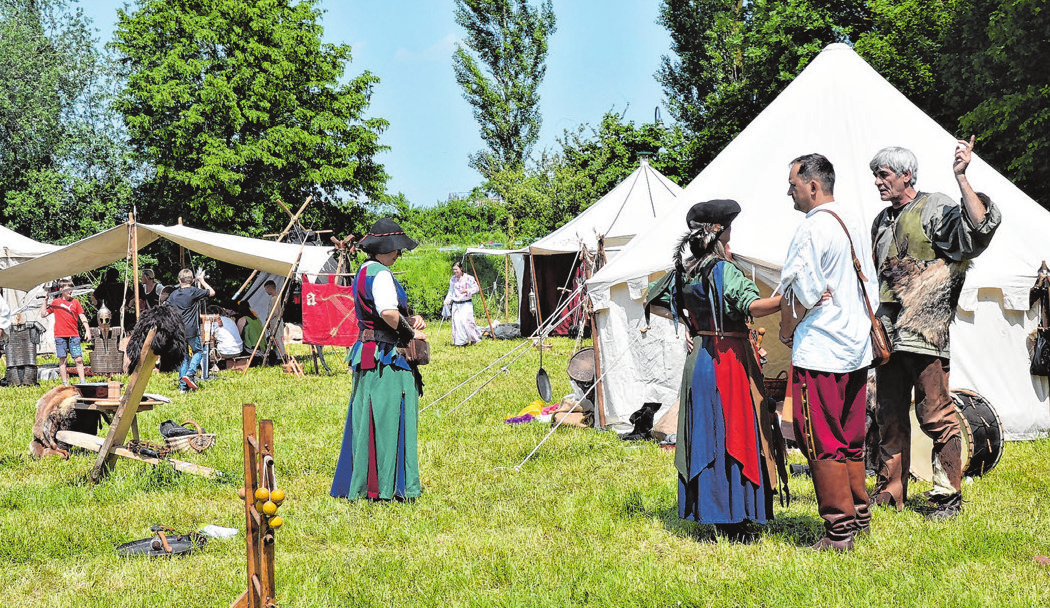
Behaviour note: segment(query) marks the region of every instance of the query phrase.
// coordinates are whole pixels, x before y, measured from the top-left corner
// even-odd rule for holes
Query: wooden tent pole
[[[180,270],[187,267],[185,261],[185,249],[180,243],[179,250]],[[179,217],[177,222],[179,226],[183,225],[182,217]]]
[[[139,278],[138,251],[137,226],[135,218],[133,214],[129,212],[129,224],[131,231],[132,255],[133,277],[133,296],[135,303],[135,312],[136,320],[140,318],[142,313],[139,297]]]
[[[505,322],[509,322],[509,284],[510,262],[509,254],[505,254]]]
[[[475,280],[479,287],[479,293],[481,296],[486,317],[490,330],[490,336],[495,340],[495,336],[491,318],[488,310],[486,301],[483,290],[474,265],[472,257],[468,256],[471,265]]]
[[[535,304],[535,316],[537,320],[537,329],[542,326],[542,320],[539,295],[537,288],[536,275],[534,261],[534,256],[530,250],[529,256],[529,260],[531,272],[532,286],[533,290],[532,293]]]

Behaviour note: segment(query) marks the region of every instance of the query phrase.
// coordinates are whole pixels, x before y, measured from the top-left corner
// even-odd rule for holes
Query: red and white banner
[[[313,284],[304,280],[302,284],[303,328],[303,342],[311,345],[352,346],[357,340],[359,331],[356,318],[352,288],[348,286],[339,286],[330,282],[325,284]]]

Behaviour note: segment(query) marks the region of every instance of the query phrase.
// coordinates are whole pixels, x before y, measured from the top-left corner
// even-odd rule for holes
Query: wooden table
[[[114,415],[121,403],[121,391],[123,387],[122,383],[115,381],[111,381],[107,383],[87,383],[80,385],[74,385],[83,395],[74,404],[75,410],[96,411],[101,412],[107,424],[111,424]],[[135,440],[140,439],[136,413],[151,410],[157,405],[165,402],[144,395],[132,416],[130,429]],[[105,396],[83,396],[84,392],[92,394],[90,389],[96,389],[93,394],[100,395],[105,391]],[[97,389],[107,389],[102,391]]]

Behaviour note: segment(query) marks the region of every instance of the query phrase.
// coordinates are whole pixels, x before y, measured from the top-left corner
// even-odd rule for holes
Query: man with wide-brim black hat
[[[353,387],[341,450],[330,495],[349,499],[402,500],[414,499],[421,494],[418,460],[418,405],[422,390],[422,380],[417,367],[399,348],[414,339],[426,340],[424,320],[419,316],[410,316],[406,292],[389,269],[405,249],[414,249],[418,244],[392,219],[384,218],[377,221],[358,244],[370,256],[355,275],[353,290],[359,337],[346,359],[353,374]]]

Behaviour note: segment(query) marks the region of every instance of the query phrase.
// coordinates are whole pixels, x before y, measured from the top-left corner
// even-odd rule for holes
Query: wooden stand
[[[261,420],[256,431],[256,412],[254,404],[243,404],[244,483],[243,492],[246,521],[247,570],[247,588],[230,608],[275,608],[277,604],[274,581],[274,532],[270,527],[266,518],[255,507],[255,492],[261,487],[274,488],[273,459],[273,420]]]
[[[137,440],[138,434],[136,416],[142,404],[142,398],[158,356],[151,348],[156,328],[150,330],[143,345],[138,365],[128,384],[127,389],[118,402],[111,399],[119,388],[119,383],[109,383],[106,399],[96,398],[81,398],[75,406],[79,409],[109,411],[115,406],[109,430],[105,438],[73,431],[58,431],[56,436],[59,441],[98,452],[96,463],[90,473],[91,483],[97,483],[115,467],[118,457],[122,457],[156,466],[161,460],[136,454],[123,447],[128,432],[132,431]],[[176,470],[209,477],[220,475],[215,469],[173,459],[166,459]],[[147,400],[147,406],[141,409],[151,409],[157,401]]]

